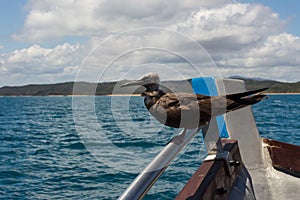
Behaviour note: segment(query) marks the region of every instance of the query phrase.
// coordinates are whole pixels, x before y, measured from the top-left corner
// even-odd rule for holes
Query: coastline
[[[300,95],[300,93],[275,93],[269,92],[271,93],[267,92],[264,94],[271,95]]]
[[[0,95],[0,99],[2,97],[74,97],[72,96],[76,97],[95,96],[110,96],[114,97],[131,96],[142,96],[139,94],[114,94],[98,95],[88,95],[82,94],[84,95]],[[300,95],[300,93],[276,93],[268,92],[263,94],[270,95]]]
[[[109,94],[107,95],[98,95],[101,96],[141,96],[141,94]]]
[[[142,96],[139,94],[114,94],[98,95],[88,95],[84,94],[80,95],[76,94],[77,95],[0,95],[0,99],[2,97],[74,97],[72,96],[77,97],[86,97],[91,96],[89,97],[96,96]]]

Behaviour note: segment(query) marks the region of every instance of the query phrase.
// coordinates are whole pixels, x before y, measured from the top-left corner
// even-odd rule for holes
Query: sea
[[[99,96],[95,97],[81,96],[76,97],[64,96],[49,96],[47,97],[0,97],[0,199],[116,199],[122,194],[139,173],[171,139],[181,131],[161,125],[149,115],[143,104],[143,98],[139,97],[109,96]],[[290,143],[296,145],[300,145],[300,95],[269,95],[269,98],[253,106],[253,112],[261,136]],[[197,169],[206,155],[205,146],[200,132],[170,166],[148,193],[144,199],[173,199]]]

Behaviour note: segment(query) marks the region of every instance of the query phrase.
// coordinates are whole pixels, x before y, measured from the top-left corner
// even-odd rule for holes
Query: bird
[[[175,128],[193,129],[201,127],[209,123],[211,119],[219,115],[234,111],[259,102],[264,99],[265,99],[266,95],[260,92],[262,92],[269,88],[264,88],[245,92],[215,96],[209,96],[191,93],[178,93],[166,92],[160,89],[160,78],[158,74],[154,72],[147,73],[137,80],[131,80],[121,85],[121,87],[138,86],[142,86],[146,89],[141,94],[144,98],[144,105],[154,118],[164,125]]]

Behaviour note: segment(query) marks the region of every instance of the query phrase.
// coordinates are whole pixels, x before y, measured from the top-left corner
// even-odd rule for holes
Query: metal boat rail
[[[158,155],[154,159],[139,175],[119,198],[121,200],[135,200],[142,199],[146,194],[152,186],[167,168],[170,164],[183,149],[186,145],[188,143],[192,140],[197,133],[198,133],[199,129],[194,129],[192,130],[186,130],[184,134],[184,130],[178,135],[172,138],[172,139]]]

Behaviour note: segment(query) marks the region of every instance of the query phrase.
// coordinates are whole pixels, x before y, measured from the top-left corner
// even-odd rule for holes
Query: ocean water
[[[75,101],[70,97],[0,97],[0,199],[117,199],[131,182],[169,140],[180,131],[163,126],[155,121],[144,108],[142,97],[112,97],[100,96],[95,98],[91,97],[77,97]],[[294,144],[300,146],[300,95],[271,95],[268,99],[253,106],[253,110],[261,136]],[[145,199],[173,199],[201,163],[206,153],[200,132],[180,156],[176,159],[149,192]],[[94,102],[94,106],[89,106]],[[72,108],[72,99],[74,103]]]

